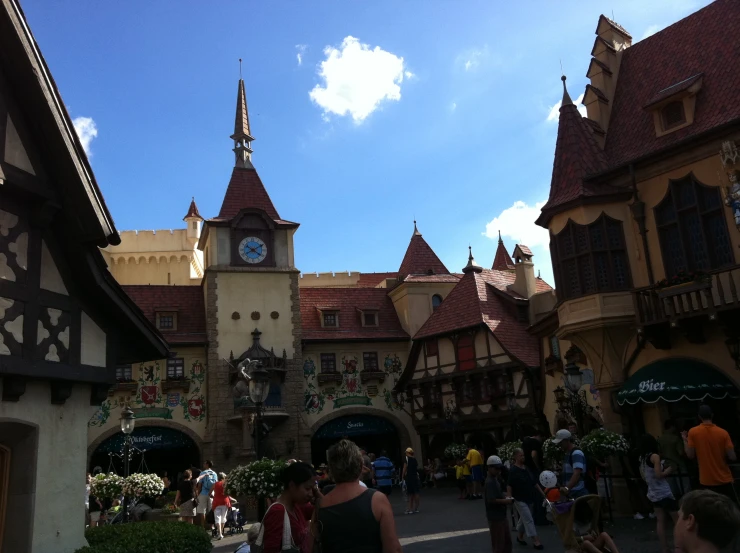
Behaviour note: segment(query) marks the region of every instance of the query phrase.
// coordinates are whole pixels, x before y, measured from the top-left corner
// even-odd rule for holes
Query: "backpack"
[[[201,489],[208,495],[217,481],[217,477],[216,473],[211,470],[206,472],[204,477],[203,477]]]
[[[582,478],[585,486],[589,494],[598,494],[598,487],[597,482],[598,478],[595,474],[595,470],[591,461],[586,456],[582,450],[577,450],[583,454],[586,464],[586,470],[582,474]],[[573,467],[573,461],[572,459],[574,450],[569,453],[569,464]]]

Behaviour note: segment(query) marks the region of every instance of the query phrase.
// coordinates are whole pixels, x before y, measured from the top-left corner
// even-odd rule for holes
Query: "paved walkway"
[[[421,513],[413,515],[404,515],[404,506],[400,492],[391,496],[398,534],[405,553],[459,553],[463,551],[484,553],[490,551],[490,540],[482,501],[457,501],[456,490],[441,489],[437,490],[422,490]],[[612,535],[623,553],[660,553],[655,521],[650,519],[639,521],[631,519],[616,519],[614,524],[607,525],[606,530]],[[556,530],[553,526],[539,527],[542,542],[549,551],[564,551]],[[245,538],[244,533],[215,543],[213,553],[232,553]],[[519,546],[514,541],[514,552],[534,551],[532,547]]]

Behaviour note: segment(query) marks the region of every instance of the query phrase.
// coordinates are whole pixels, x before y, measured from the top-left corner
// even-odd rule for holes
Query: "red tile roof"
[[[508,353],[528,366],[539,366],[539,346],[538,339],[527,331],[527,323],[519,321],[516,315],[516,306],[500,296],[494,288],[505,291],[506,282],[513,282],[514,273],[507,271],[497,271],[485,269],[481,272],[467,272],[460,281],[416,334],[414,340],[445,334],[483,324],[487,326]],[[545,283],[538,279],[538,288]]]
[[[237,215],[242,208],[255,208],[263,210],[273,220],[281,220],[256,170],[253,169],[234,167],[218,217],[222,219],[230,219]]]
[[[595,140],[591,127],[581,115],[565,90],[563,104],[560,109],[558,132],[549,198],[542,210],[536,224],[546,226],[553,209],[580,197],[593,195],[597,192],[585,183],[584,178],[589,175],[604,171],[608,166],[607,158]]]
[[[357,287],[366,287],[373,288],[375,287],[387,279],[394,279],[398,277],[398,272],[380,272],[378,273],[360,273],[359,278],[357,283]]]
[[[408,247],[398,272],[398,276],[402,279],[411,274],[421,275],[436,274],[449,274],[448,270],[423,238],[419,232],[415,230]]]
[[[199,213],[198,209],[193,197],[187,213],[183,220],[188,219],[186,218],[196,217],[202,220],[204,220],[203,219]]]
[[[646,109],[683,91],[688,89],[696,83],[703,77],[703,73],[698,74],[683,80],[660,91],[648,101],[646,105],[644,106]]]
[[[740,58],[740,3],[736,0],[717,0],[704,8],[628,48],[623,52],[604,150],[612,167],[618,167],[740,118],[740,104],[737,100],[737,92],[740,88],[740,74],[737,70],[737,62]],[[696,97],[695,118],[691,125],[656,138],[652,114],[644,108],[659,92],[703,72],[703,85]]]
[[[519,248],[524,255],[533,256],[533,254],[530,248],[525,245],[521,244],[519,244],[515,245]]]
[[[173,331],[159,330],[170,345],[185,344],[207,344],[204,298],[202,288],[198,286],[135,285],[125,285],[121,287],[135,303],[151,323],[156,325],[156,312],[161,311],[177,310],[177,329]]]
[[[514,264],[502,241],[501,237],[499,232],[499,239],[497,248],[492,267],[493,270],[505,270],[514,268]]]
[[[380,340],[410,340],[409,335],[403,330],[392,302],[384,288],[300,288],[300,301],[303,341]],[[318,307],[328,308],[339,311],[339,328],[322,328]],[[363,327],[358,309],[378,309],[378,327]]]
[[[599,19],[596,32],[598,35],[598,28],[603,20],[610,26],[628,38],[632,38],[628,31],[620,25],[611,19],[607,18],[606,16],[602,14]]]
[[[450,274],[444,275],[410,275],[405,278],[403,282],[432,283],[457,283],[461,277],[456,275]]]

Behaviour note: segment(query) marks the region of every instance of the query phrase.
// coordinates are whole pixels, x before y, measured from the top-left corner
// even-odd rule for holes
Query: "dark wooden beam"
[[[21,377],[38,379],[59,380],[96,384],[111,384],[115,382],[115,368],[98,367],[87,365],[73,365],[42,360],[32,361],[14,356],[0,356],[0,376],[5,380],[9,377]]]
[[[2,401],[8,401],[17,402],[21,396],[26,392],[26,379],[22,377],[12,376],[2,378],[3,387],[2,385]]]
[[[69,397],[71,397],[73,382],[69,381],[50,381],[51,403],[57,405],[63,405]]]

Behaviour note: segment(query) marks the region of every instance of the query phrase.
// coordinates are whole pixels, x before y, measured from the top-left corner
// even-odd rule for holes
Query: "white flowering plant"
[[[162,494],[164,487],[164,483],[161,478],[154,474],[149,474],[135,473],[124,479],[123,486],[123,495],[130,498],[156,497]]]
[[[544,469],[556,471],[560,470],[562,464],[565,456],[565,453],[559,444],[555,444],[552,440],[556,437],[552,437],[544,440],[542,445]],[[573,438],[572,442],[576,447],[580,449],[580,442],[577,438]]]
[[[517,449],[522,449],[522,441],[511,441],[503,444],[497,448],[498,455],[504,463],[508,461],[512,461],[514,452]]]
[[[109,473],[107,474],[101,473],[92,478],[91,483],[91,494],[98,499],[113,499],[118,498],[122,495],[122,491],[124,482],[124,478],[114,473]]]
[[[282,471],[287,465],[284,461],[278,461],[266,459],[238,466],[227,475],[226,490],[231,495],[236,495],[277,498],[282,492],[283,488],[280,476]]]
[[[444,457],[452,459],[460,459],[466,457],[467,453],[467,447],[463,444],[451,443],[445,448],[444,453]]]
[[[629,449],[629,445],[626,439],[621,435],[606,429],[594,429],[581,440],[581,448],[587,456],[596,459],[605,460],[611,456],[628,453]]]

